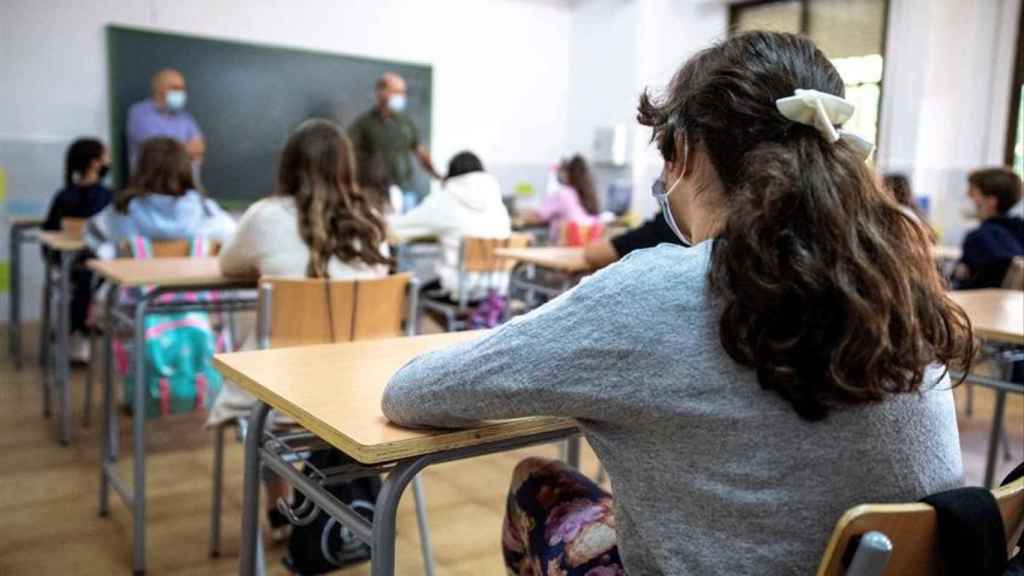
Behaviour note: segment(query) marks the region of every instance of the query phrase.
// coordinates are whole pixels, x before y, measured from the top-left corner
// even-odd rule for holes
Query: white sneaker
[[[88,337],[76,333],[71,335],[70,350],[70,357],[72,362],[83,364],[88,364],[90,360],[90,343]]]

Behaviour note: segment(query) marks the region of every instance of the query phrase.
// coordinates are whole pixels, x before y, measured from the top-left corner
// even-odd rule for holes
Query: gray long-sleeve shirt
[[[631,254],[540,309],[516,319],[480,339],[417,358],[394,376],[383,398],[384,413],[398,424],[458,427],[480,420],[545,415],[575,418],[611,477],[620,549],[630,576],[657,574],[811,574],[816,569],[832,529],[844,511],[859,503],[908,501],[961,484],[962,469],[954,404],[948,380],[932,369],[920,393],[899,395],[886,401],[834,410],[824,422],[804,422],[778,394],[760,389],[754,372],[731,361],[718,340],[719,308],[712,299],[707,279],[711,241],[689,248],[665,245]]]

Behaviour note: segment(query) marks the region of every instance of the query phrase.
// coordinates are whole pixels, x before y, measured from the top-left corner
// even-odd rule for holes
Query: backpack
[[[222,377],[212,366],[212,355],[226,348],[225,339],[216,335],[208,313],[196,311],[181,312],[148,314],[145,318],[145,345],[141,353],[129,355],[123,342],[115,340],[115,365],[123,383],[125,403],[131,407],[136,383],[132,363],[140,356],[146,364],[145,386],[147,390],[146,418],[209,408],[222,386]],[[136,258],[153,258],[152,245],[148,238],[137,236],[129,241],[131,255]],[[158,304],[179,301],[196,302],[213,298],[209,293],[166,294],[156,300]],[[189,241],[189,255],[194,257],[205,256],[209,253],[209,243],[200,236]],[[153,288],[122,290],[120,302],[132,302]]]

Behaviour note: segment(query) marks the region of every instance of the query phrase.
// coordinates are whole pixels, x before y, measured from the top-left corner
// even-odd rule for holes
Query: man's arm
[[[206,147],[203,135],[194,119],[189,115],[189,128],[185,144],[186,150],[190,157],[193,161],[202,160],[205,154]]]
[[[423,170],[436,179],[441,180],[443,179],[442,175],[435,169],[429,152],[425,146],[421,144],[415,146],[413,152]]]

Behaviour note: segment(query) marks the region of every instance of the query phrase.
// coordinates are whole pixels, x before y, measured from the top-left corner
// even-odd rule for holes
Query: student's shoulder
[[[686,247],[670,244],[661,244],[655,247],[633,251],[625,257],[594,275],[593,279],[601,285],[614,291],[629,293],[631,298],[649,295],[658,298],[664,298],[671,294],[702,293],[706,282],[710,259],[711,240],[692,247]]]

